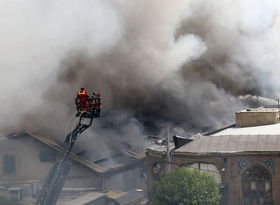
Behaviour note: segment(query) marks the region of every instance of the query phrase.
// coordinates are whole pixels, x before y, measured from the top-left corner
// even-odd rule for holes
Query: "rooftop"
[[[143,191],[138,191],[134,189],[130,189],[132,190],[127,191],[125,195],[121,196],[120,197],[115,199],[120,205],[129,204],[136,204],[136,202],[144,198],[144,194]]]
[[[149,147],[145,150],[152,150],[158,152],[167,152],[167,146],[165,145],[153,145]],[[173,144],[170,148],[170,149],[174,148]]]
[[[198,138],[176,150],[175,152],[196,153],[200,154],[203,153],[226,153],[249,152],[265,152],[280,151],[280,123],[275,124],[267,125],[260,126],[246,127],[238,127],[230,126],[225,128],[209,134],[209,136],[202,135]]]
[[[104,198],[106,197],[106,193],[94,192],[92,192],[87,194],[70,201],[67,202],[67,205],[80,205],[89,204],[93,202],[94,200],[104,197]]]
[[[113,152],[113,155],[107,156],[103,158],[98,160],[90,159],[84,156],[79,156],[78,154],[71,152],[69,158],[78,163],[87,167],[93,171],[98,174],[104,173],[109,174],[116,172],[121,169],[130,167],[143,161],[144,159],[144,153],[138,150],[134,147],[126,143],[110,140],[110,143],[118,153]],[[3,139],[20,139],[25,136],[27,137],[31,137],[51,148],[61,153],[64,153],[64,148],[55,141],[54,139],[44,135],[36,133],[27,133],[23,132],[21,133],[13,133],[6,136],[8,137],[3,137]],[[117,163],[111,163],[110,162],[108,166],[108,162],[113,160]],[[2,139],[0,136],[0,140]]]
[[[245,127],[231,127],[223,130],[212,135],[212,136],[231,135],[280,135],[280,123],[276,123],[278,124],[265,125],[261,126]]]
[[[243,110],[236,113],[240,113],[241,112],[241,113],[246,112],[279,112],[279,109],[277,108],[270,108],[264,107],[261,107],[257,108],[252,108],[244,110]]]
[[[280,134],[279,111],[280,110],[276,107],[267,108],[263,107],[258,108],[243,110],[237,113],[249,113],[247,114],[237,115],[243,123],[240,124],[245,124],[248,126],[239,126],[235,124],[216,130],[208,132],[201,134],[194,135],[191,142],[187,141],[185,145],[177,146],[179,148],[172,150],[175,153],[189,153],[196,154],[219,153],[231,153],[254,152],[280,152]],[[151,150],[154,152],[159,152],[163,153],[166,152],[166,146],[153,146],[146,150]],[[259,125],[253,125],[254,124],[261,124]]]
[[[198,154],[213,153],[226,153],[249,152],[271,152],[275,151],[280,152],[280,135],[221,135],[219,136],[203,136],[196,140],[183,146],[173,152],[178,153],[194,153]]]

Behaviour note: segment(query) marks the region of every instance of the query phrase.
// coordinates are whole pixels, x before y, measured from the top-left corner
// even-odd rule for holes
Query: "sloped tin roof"
[[[79,156],[72,152],[69,155],[70,158],[78,163],[83,165],[98,173],[110,173],[113,171],[123,167],[129,166],[140,161],[143,161],[144,157],[144,153],[137,153],[125,147],[120,144],[118,144],[120,150],[124,153],[129,156],[134,157],[134,160],[130,162],[125,164],[121,164],[110,168],[106,168],[102,167],[91,161],[83,158]],[[61,146],[51,138],[47,136],[41,135],[37,133],[25,133],[28,135],[45,144],[51,148],[59,152],[64,153],[64,148]]]
[[[62,153],[64,153],[64,148],[56,143],[54,140],[46,136],[45,136],[38,134],[28,133],[26,134],[32,137],[45,144],[51,148]],[[70,158],[75,161],[95,171],[99,173],[106,171],[107,170],[103,168],[88,160],[86,160],[71,152],[69,155]]]
[[[195,153],[199,154],[206,153],[225,153],[248,152],[276,152],[280,151],[280,134],[278,135],[230,135],[208,136],[202,136],[190,143],[185,145],[174,151],[176,154],[181,152],[186,153]]]
[[[264,125],[260,126],[242,127],[236,127],[232,126],[215,133],[216,134],[211,134],[215,136],[222,135],[280,135],[280,123],[278,123],[276,124]]]

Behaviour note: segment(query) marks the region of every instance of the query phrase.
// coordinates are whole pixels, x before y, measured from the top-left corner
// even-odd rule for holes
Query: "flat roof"
[[[239,113],[254,112],[279,112],[280,110],[280,109],[276,108],[270,108],[261,107],[257,108],[250,108],[245,110],[241,110],[241,111],[235,113]]]
[[[212,136],[231,135],[280,135],[280,123],[276,123],[278,124],[265,125],[261,126],[243,127],[231,127],[223,130],[212,135]]]
[[[176,153],[194,153],[198,154],[213,153],[226,153],[249,152],[271,152],[276,151],[276,152],[280,151],[280,134],[278,135],[231,135],[209,136],[203,136],[198,139],[191,142],[185,145],[174,151]]]

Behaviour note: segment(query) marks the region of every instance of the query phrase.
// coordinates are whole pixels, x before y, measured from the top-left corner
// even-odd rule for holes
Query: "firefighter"
[[[96,100],[95,100],[97,104],[97,116],[100,117],[101,107],[101,96],[100,91],[98,91],[95,96],[96,96]]]
[[[100,113],[101,101],[101,96],[100,91],[96,91],[98,92],[93,92],[92,98],[90,99],[92,99],[92,103],[91,105],[93,109],[93,112],[96,117],[100,117]]]
[[[83,85],[80,90],[77,94],[77,96],[75,100],[76,106],[77,106],[77,110],[82,112],[87,111],[87,104],[89,96],[88,96],[86,91],[85,90],[85,89]]]

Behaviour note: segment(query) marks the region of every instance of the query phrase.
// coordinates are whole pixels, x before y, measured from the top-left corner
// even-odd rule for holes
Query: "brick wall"
[[[245,112],[247,111],[245,111],[241,112],[235,113],[236,122],[236,126],[239,127],[258,126],[263,125],[274,124],[279,122],[279,112],[263,112],[257,111],[255,112],[251,111]]]
[[[258,164],[264,167],[271,173],[272,179],[272,192],[274,203],[274,205],[280,205],[280,155],[276,153],[269,154],[265,153],[259,154],[259,153],[237,154],[219,154],[193,155],[181,153],[173,153],[171,159],[171,166],[172,170],[180,166],[186,166],[191,163],[200,162],[214,164],[217,168],[222,178],[222,183],[227,186],[227,190],[228,205],[243,205],[241,175],[246,169],[254,164]],[[165,153],[155,152],[150,150],[146,152],[146,162],[147,168],[148,182],[150,183],[155,179],[154,168],[153,166],[157,163],[161,165],[161,173],[167,173],[167,160]]]

